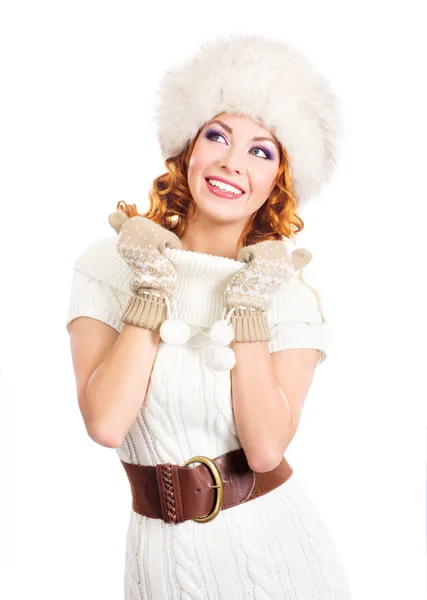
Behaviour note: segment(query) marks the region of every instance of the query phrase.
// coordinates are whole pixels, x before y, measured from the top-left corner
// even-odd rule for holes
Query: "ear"
[[[119,210],[109,215],[108,219],[111,226],[117,233],[119,233],[123,224],[128,218],[126,214],[123,211]]]
[[[311,262],[312,258],[312,254],[308,250],[304,248],[299,248],[295,250],[291,253],[292,262],[293,266],[296,271],[301,269]]]

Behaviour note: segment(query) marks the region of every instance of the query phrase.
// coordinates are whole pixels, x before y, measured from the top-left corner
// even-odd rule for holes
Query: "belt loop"
[[[156,476],[159,493],[162,518],[166,523],[180,523],[184,521],[180,484],[178,473],[179,465],[168,464],[156,464]]]

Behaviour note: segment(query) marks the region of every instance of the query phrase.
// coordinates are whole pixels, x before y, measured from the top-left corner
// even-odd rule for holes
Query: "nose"
[[[238,153],[237,149],[229,148],[223,154],[220,162],[221,168],[223,167],[232,173],[236,173],[241,174],[243,171],[243,167],[242,163],[243,159]]]

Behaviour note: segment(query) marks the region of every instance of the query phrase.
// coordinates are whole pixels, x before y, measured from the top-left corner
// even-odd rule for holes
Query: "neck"
[[[185,232],[181,238],[182,245],[184,250],[206,254],[219,256],[236,260],[238,251],[237,245],[239,237],[243,231],[243,227],[241,223],[237,223],[212,224],[211,221],[204,223],[200,220],[195,221],[191,220],[188,224]]]

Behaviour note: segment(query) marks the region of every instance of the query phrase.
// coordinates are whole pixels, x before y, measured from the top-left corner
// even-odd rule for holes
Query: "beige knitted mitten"
[[[131,281],[131,287],[132,295],[122,317],[122,322],[159,332],[162,323],[167,319],[167,309],[171,307],[169,303],[176,289],[177,274],[174,265],[162,254],[166,246],[180,250],[182,246],[180,239],[173,233],[147,218],[140,216],[128,218],[124,212],[119,210],[109,216],[109,222],[118,234],[117,245],[118,252],[133,270],[133,277]]]
[[[272,302],[271,297],[272,293],[284,283],[292,279],[296,271],[306,265],[311,260],[312,256],[308,250],[301,248],[290,252],[284,241],[272,241],[268,240],[241,248],[238,254],[238,260],[248,263],[246,267],[234,275],[228,283],[224,293],[225,303],[226,323],[230,322],[234,333],[234,341],[239,342],[270,341],[271,337],[267,316],[267,312],[271,307]],[[220,340],[224,340],[224,328],[220,321],[216,324],[217,332],[211,329],[211,338]]]

